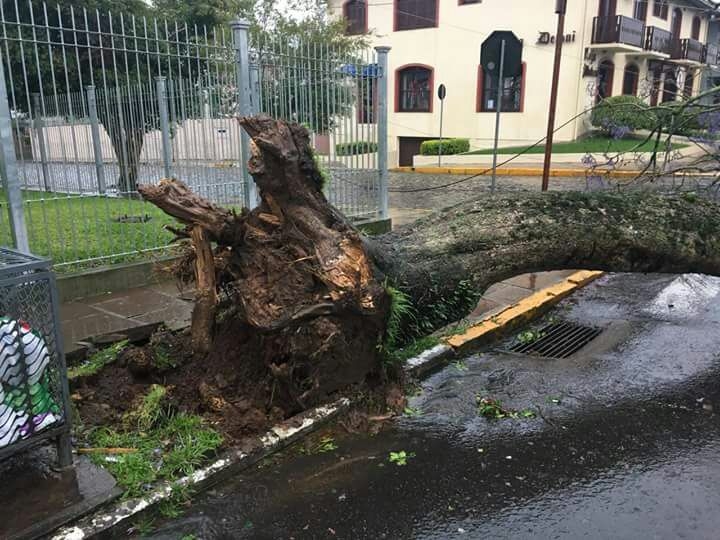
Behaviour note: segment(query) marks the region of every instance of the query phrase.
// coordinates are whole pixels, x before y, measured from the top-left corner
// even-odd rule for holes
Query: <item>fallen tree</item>
[[[272,398],[302,409],[380,369],[382,342],[386,341],[394,288],[402,291],[427,323],[418,329],[418,315],[400,322],[407,335],[460,317],[470,308],[480,292],[492,283],[526,272],[578,268],[641,272],[698,272],[717,274],[720,270],[720,207],[704,199],[644,192],[622,193],[515,193],[468,201],[386,235],[365,239],[326,199],[322,192],[324,177],[315,162],[305,128],[261,116],[239,120],[254,142],[249,167],[262,199],[257,209],[236,213],[198,197],[178,180],[163,180],[158,186],[140,186],[143,197],[186,225],[177,235],[191,240],[192,252],[178,272],[183,275],[193,274],[198,290],[192,325],[192,345],[196,354],[207,358],[209,374],[214,358],[238,347],[260,363],[273,382]]]

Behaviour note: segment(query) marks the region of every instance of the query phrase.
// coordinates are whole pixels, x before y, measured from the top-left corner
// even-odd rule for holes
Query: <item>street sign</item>
[[[444,84],[440,84],[438,88],[438,97],[441,101],[445,99],[446,95],[446,88]]]
[[[505,49],[503,73],[505,77],[516,77],[522,75],[522,55],[523,43],[512,31],[494,31],[482,45],[481,52],[481,64],[484,70],[493,74],[499,73],[500,69],[500,61],[502,42],[505,41]]]

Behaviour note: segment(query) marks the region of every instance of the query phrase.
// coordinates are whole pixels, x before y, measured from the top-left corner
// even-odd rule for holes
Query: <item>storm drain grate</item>
[[[514,345],[509,348],[511,352],[551,358],[567,358],[583,348],[600,334],[602,330],[598,328],[584,326],[568,322],[549,324],[539,330],[529,331],[519,334]]]

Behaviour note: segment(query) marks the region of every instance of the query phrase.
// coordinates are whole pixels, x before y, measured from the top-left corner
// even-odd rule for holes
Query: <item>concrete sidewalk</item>
[[[165,282],[159,284],[130,289],[125,291],[86,298],[63,303],[60,308],[61,326],[66,354],[83,348],[82,342],[92,341],[101,336],[111,338],[116,334],[123,334],[129,330],[163,323],[171,329],[179,329],[189,325],[192,308],[192,291],[181,292],[173,282]]]

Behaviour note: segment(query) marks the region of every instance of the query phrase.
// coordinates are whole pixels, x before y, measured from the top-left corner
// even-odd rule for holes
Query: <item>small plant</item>
[[[336,450],[338,446],[332,437],[326,436],[321,439],[319,443],[315,448],[315,453],[325,453],[330,452]]]
[[[416,417],[421,416],[422,412],[419,409],[407,406],[409,407],[404,407],[403,414],[410,417]]]
[[[537,330],[528,330],[520,333],[517,337],[517,341],[521,344],[525,345],[533,343],[545,336],[544,332]]]
[[[191,490],[185,486],[177,486],[173,486],[172,491],[169,497],[161,501],[158,506],[158,512],[163,518],[174,519],[180,516],[184,513],[184,507],[188,506],[191,500]]]
[[[108,365],[114,362],[120,353],[128,344],[128,340],[123,340],[112,345],[104,349],[98,351],[91,355],[85,362],[78,366],[68,369],[68,377],[70,380],[82,377],[88,377],[96,374]]]
[[[149,516],[141,519],[137,522],[133,524],[132,528],[132,532],[136,532],[138,534],[143,537],[148,536],[154,531],[155,527],[155,519]]]
[[[461,372],[469,371],[468,370],[467,364],[463,361],[462,360],[458,360],[453,364],[455,368],[456,369]]]
[[[412,458],[415,457],[415,453],[408,453],[405,451],[401,451],[397,452],[390,452],[389,457],[389,462],[397,465],[398,466],[403,466],[407,465],[407,461]]]
[[[409,319],[415,319],[415,311],[409,296],[399,289],[385,283],[385,289],[391,300],[390,312],[387,324],[385,337],[381,349],[385,352],[387,356],[392,357],[392,352],[396,349],[401,337],[401,333],[402,325]]]
[[[180,540],[197,540],[197,536],[193,534],[189,534],[182,536]]]
[[[478,414],[492,420],[497,420],[507,418],[512,418],[516,419],[521,418],[536,418],[536,413],[529,408],[518,411],[504,408],[500,401],[492,398],[488,398],[477,396]]]
[[[153,349],[153,366],[161,373],[172,370],[178,367],[181,364],[170,354],[165,346],[161,344],[157,344]]]
[[[167,416],[168,412],[164,404],[167,394],[166,388],[160,385],[152,385],[137,407],[126,414],[123,419],[123,423],[127,429],[131,429],[135,428],[141,432],[145,432],[150,430],[159,423]]]

